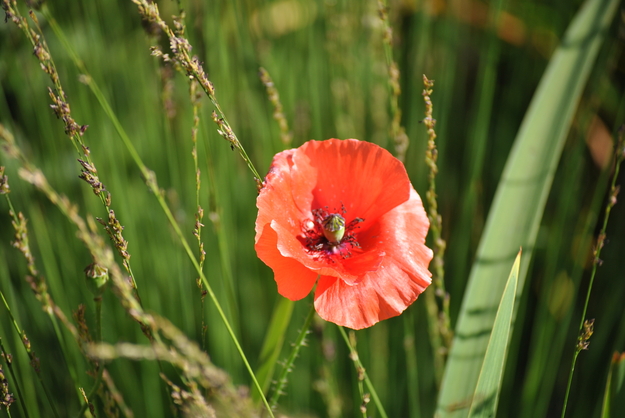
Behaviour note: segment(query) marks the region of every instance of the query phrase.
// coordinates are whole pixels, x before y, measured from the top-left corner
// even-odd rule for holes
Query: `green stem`
[[[26,418],[30,418],[29,417],[28,411],[25,404],[25,400],[21,390],[21,387],[17,378],[14,370],[12,366],[12,362],[5,361],[10,374],[16,387],[17,392],[19,401],[23,411]],[[0,351],[3,355],[3,358],[7,359],[7,353],[2,343],[2,339],[0,337]],[[8,310],[9,309],[8,305],[3,293],[0,290],[0,296]]]
[[[48,306],[43,306],[44,310],[47,314],[53,326],[55,334],[65,358],[69,358],[68,353],[68,349],[59,326],[56,314],[55,309],[51,308]],[[17,216],[11,200],[7,193],[5,196],[10,209],[9,213],[10,213],[15,223],[18,224],[19,220]],[[78,381],[76,373],[75,366],[70,362],[66,362],[70,374],[74,383]],[[4,297],[0,292],[5,305],[10,313],[10,309],[7,302]],[[29,271],[33,277],[38,276],[35,271]],[[41,295],[51,300],[51,295]],[[15,322],[16,330],[20,333],[19,328]],[[20,401],[23,402],[23,398],[20,393]],[[45,283],[43,278],[40,278],[41,282]],[[18,393],[19,391],[19,385],[18,387]]]
[[[290,372],[297,357],[300,349],[304,344],[306,335],[307,335],[315,313],[314,304],[311,303],[310,309],[298,336],[293,346],[291,353],[283,367],[282,371],[279,377],[273,394],[269,403],[272,410],[277,406],[278,401],[287,382],[287,377]]]
[[[93,386],[90,391],[86,396],[87,402],[83,403],[83,404],[77,416],[78,418],[82,417],[88,408],[89,404],[88,400],[92,398],[96,393],[100,386],[102,382],[104,367],[100,364],[98,368],[98,373],[95,381]]]
[[[581,351],[587,348],[587,340],[591,335],[584,339],[582,336],[585,325],[590,296],[595,278],[597,269],[601,262],[600,257],[605,241],[607,226],[612,207],[616,204],[618,189],[616,185],[616,180],[619,174],[621,164],[625,158],[625,143],[623,135],[625,127],[620,130],[618,140],[614,155],[614,172],[612,177],[611,186],[602,226],[594,252],[594,257],[590,280],[585,300],[578,332],[578,343],[576,347],[569,374],[561,416],[561,418],[565,417],[572,381],[577,359]],[[586,341],[586,345],[582,344]]]
[[[429,169],[428,178],[429,187],[425,197],[428,203],[428,218],[430,222],[430,235],[432,240],[433,258],[431,263],[432,277],[432,285],[434,292],[430,291],[425,294],[429,323],[430,335],[434,354],[435,374],[437,385],[441,383],[446,357],[451,346],[453,335],[450,324],[449,303],[449,296],[445,288],[444,277],[444,258],[446,243],[442,237],[442,218],[438,211],[438,206],[436,190],[436,176],[438,172],[437,159],[438,153],[435,140],[437,136],[435,130],[436,121],[433,117],[433,104],[431,98],[434,82],[423,75],[424,89],[422,93],[425,105],[425,118],[423,122],[427,129],[428,139],[428,144],[425,157],[425,161]]]
[[[100,363],[95,363],[97,368],[97,375],[94,383],[92,387],[87,396],[87,401],[82,406],[78,414],[78,418],[82,417],[86,411],[89,405],[89,401],[97,392],[101,384],[103,375],[104,367],[100,360]],[[94,299],[96,306],[96,343],[102,343],[102,323],[101,319],[102,315],[102,296],[98,296]]]
[[[158,202],[183,245],[184,249],[205,286],[210,297],[215,305],[219,315],[223,322],[254,384],[261,394],[262,400],[270,415],[273,418],[274,416],[267,400],[263,394],[262,390],[227,318],[196,258],[192,250],[167,204],[156,182],[154,173],[146,167],[138,153],[106,99],[96,83],[86,70],[84,65],[75,54],[68,43],[64,43],[65,48],[70,52],[75,64],[85,76],[86,83],[94,94],[115,128],[132,158],[146,180],[147,185],[156,197]],[[259,174],[253,167],[249,158],[245,158],[257,180],[261,178]],[[216,104],[218,111],[223,115],[220,106]],[[63,33],[57,25],[58,35]],[[247,157],[244,150],[240,151]],[[211,101],[215,100],[211,96]]]
[[[414,322],[412,312],[407,312],[403,314],[404,336],[404,346],[406,358],[407,376],[408,387],[410,396],[408,398],[410,415],[412,418],[416,418],[421,416],[420,410],[419,387],[418,373],[417,354],[415,345]]]
[[[18,334],[26,352],[28,356],[31,361],[31,365],[35,365],[37,360],[33,353],[31,349],[26,346],[24,338],[25,334],[20,328],[15,319],[5,298],[4,297],[3,293],[0,292],[0,294],[7,309],[12,322],[15,329]],[[38,379],[43,389],[51,409],[53,413],[56,418],[61,418],[57,411],[52,401],[52,397],[50,393],[41,376],[40,370],[33,366]]]
[[[387,0],[378,0],[378,12],[383,25],[384,34],[383,35],[383,42],[389,79],[388,81],[390,92],[389,97],[391,117],[391,135],[395,145],[396,156],[400,161],[404,162],[409,143],[409,139],[405,132],[405,128],[401,124],[402,113],[399,103],[399,97],[401,93],[400,78],[400,72],[398,66],[393,57],[392,44],[392,29],[389,21]]]
[[[83,62],[72,48],[64,33],[48,9],[46,3],[41,6],[41,12],[46,19],[48,23],[68,54],[83,76],[86,83],[91,89],[98,99],[101,105],[103,96],[97,85],[93,86],[92,79]],[[85,145],[80,135],[74,134],[71,139],[80,155],[82,151],[83,158],[91,165],[95,167],[89,153],[84,153]],[[138,290],[134,274],[131,267],[129,259],[126,259],[124,264],[131,279],[138,302],[142,305],[141,299]],[[109,213],[111,209],[109,205],[110,201],[105,190],[97,195],[104,206],[107,213]],[[59,93],[63,92],[62,87],[59,80],[56,89]],[[109,106],[106,110],[112,111]]]
[[[350,351],[353,360],[356,365],[356,367],[361,369],[363,374],[364,379],[363,379],[367,387],[371,394],[372,399],[378,410],[382,418],[388,418],[388,417],[378,396],[376,391],[371,382],[366,371],[361,362],[357,352],[352,346],[346,333],[343,327],[337,326],[344,340]]]

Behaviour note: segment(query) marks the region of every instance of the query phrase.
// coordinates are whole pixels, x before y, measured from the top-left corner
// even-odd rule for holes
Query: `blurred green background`
[[[454,325],[485,219],[514,138],[544,69],[582,1],[395,0],[389,2],[394,57],[400,70],[402,122],[410,139],[405,165],[417,191],[424,197],[427,185],[422,74],[435,81],[433,98],[439,149],[438,195],[448,247],[445,268]],[[264,175],[274,154],[285,148],[257,69],[266,68],[277,86],[296,147],[309,139],[356,138],[374,142],[394,152],[390,129],[388,74],[377,2],[336,0],[214,1],[181,1],[186,14],[187,36],[215,87],[217,97],[232,126],[259,171]],[[559,417],[587,287],[593,239],[605,202],[614,132],[625,120],[625,89],[624,24],[620,9],[603,44],[577,110],[547,204],[515,326],[499,409],[501,417]],[[192,115],[186,78],[150,55],[149,47],[160,43],[166,51],[167,39],[148,36],[133,2],[121,1],[49,2],[45,3],[103,93],[147,166],[155,172],[169,204],[191,243],[196,207],[191,137]],[[111,123],[88,87],[79,81],[80,73],[42,15],[38,16],[77,123],[90,125],[84,137],[123,226],[139,291],[146,308],[169,319],[206,350],[215,364],[228,372],[236,384],[250,386],[249,377],[209,299],[202,310],[195,271]],[[199,135],[199,149],[207,258],[205,270],[254,368],[258,366],[258,357],[278,295],[270,271],[253,252],[256,186],[244,162],[217,133],[210,116],[212,105],[204,96]],[[79,205],[81,215],[107,217],[99,201],[79,176],[76,152],[49,106],[49,79],[42,71],[25,36],[11,21],[0,24],[0,120],[54,187]],[[423,297],[400,316],[357,333],[359,353],[390,417],[432,417],[437,393]],[[625,212],[620,203],[614,209],[587,317],[597,318],[589,351],[580,354],[567,417],[598,417],[611,353],[625,350],[625,270],[621,263],[625,248]],[[88,364],[67,333],[68,354],[63,354],[50,322],[25,281],[26,262],[12,245],[13,231],[4,199],[0,206],[0,288],[41,361],[42,373],[62,416],[74,416],[80,407],[68,368],[76,368],[78,384],[89,387]],[[18,164],[0,152],[0,164],[7,166],[14,206],[28,218],[34,255],[56,303],[69,315],[82,303],[87,305],[87,320],[93,321],[93,298],[84,285],[83,270],[92,260],[76,237],[74,228],[44,196],[17,176]],[[296,364],[280,408],[290,416],[358,416],[359,401],[354,369],[335,326],[318,321]],[[168,394],[154,362],[119,359],[108,365],[114,380],[136,417],[170,416]],[[33,416],[50,416],[43,396],[5,311],[0,307],[0,338],[14,357]],[[104,300],[104,341],[148,343],[136,323],[126,314],[111,292]],[[312,300],[297,301],[281,358],[285,358]],[[406,327],[415,334],[418,388],[408,384]],[[319,388],[330,386],[341,401],[337,415],[333,414]],[[158,1],[163,19],[179,13],[177,2]],[[207,325],[206,339],[202,340],[202,321]],[[500,7],[494,26],[490,17]]]

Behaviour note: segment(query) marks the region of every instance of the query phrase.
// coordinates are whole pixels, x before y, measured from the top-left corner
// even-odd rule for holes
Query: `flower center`
[[[345,219],[341,215],[337,214],[331,214],[322,220],[323,232],[325,237],[330,245],[338,245],[341,241],[345,233]]]
[[[348,223],[345,220],[346,209],[342,206],[341,214],[328,212],[328,206],[312,210],[313,219],[304,220],[302,224],[302,229],[303,235],[298,237],[307,250],[313,257],[325,259],[331,262],[335,262],[334,258],[337,257],[345,259],[352,256],[352,250],[360,248],[357,238],[356,233],[359,228],[358,224],[365,220],[361,218],[355,218]]]

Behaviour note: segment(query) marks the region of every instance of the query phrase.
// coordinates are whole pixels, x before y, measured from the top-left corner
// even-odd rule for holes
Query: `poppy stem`
[[[365,384],[370,393],[371,398],[376,406],[382,418],[388,418],[386,413],[374,387],[369,378],[365,368],[364,368],[356,350],[351,343],[343,327],[338,325],[338,328],[350,352],[350,357],[353,361],[356,367],[360,382],[364,381]],[[363,404],[367,402],[365,397],[366,393],[363,397]]]
[[[620,187],[616,185],[616,180],[619,174],[621,164],[625,159],[625,125],[620,128],[614,158],[614,170],[610,187],[609,197],[606,206],[602,227],[597,239],[593,254],[593,263],[590,280],[584,305],[579,328],[577,341],[569,375],[562,411],[561,418],[565,417],[568,400],[577,359],[582,350],[588,350],[589,340],[593,332],[594,319],[587,320],[586,318],[589,301],[597,269],[602,263],[600,257],[602,249],[606,241],[606,235],[607,225],[611,211],[617,202],[617,198]]]

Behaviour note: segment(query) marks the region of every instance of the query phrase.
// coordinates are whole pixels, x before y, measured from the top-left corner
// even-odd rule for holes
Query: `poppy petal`
[[[300,162],[300,167],[294,168],[293,155],[296,150],[287,150],[275,156],[260,193],[257,199],[258,215],[256,222],[256,242],[259,238],[265,225],[275,220],[286,226],[293,235],[301,234],[301,221],[310,217],[310,208],[312,200],[312,189],[314,182],[314,175],[311,176],[305,160]],[[299,178],[293,178],[290,170],[296,170],[307,174]]]
[[[375,271],[365,274],[361,281],[354,285],[333,277],[321,276],[315,294],[315,307],[319,315],[326,320],[355,329],[366,328],[382,320],[399,315],[424,291],[431,281],[427,267],[432,257],[432,251],[423,244],[428,224],[420,199],[415,191],[411,191],[410,200],[391,211],[380,220],[379,233],[376,237],[389,251],[379,268]]]
[[[357,329],[370,326],[381,320],[398,315],[412,303],[430,282],[428,266],[433,254],[424,244],[429,224],[419,196],[411,185],[403,164],[379,146],[353,139],[345,140],[332,139],[325,141],[309,141],[299,148],[281,152],[275,156],[257,200],[259,211],[255,227],[255,245],[259,258],[272,268],[279,293],[293,301],[306,297],[320,276],[315,294],[315,306],[320,316],[326,320]],[[320,229],[330,214],[340,214],[345,220],[345,236],[338,242],[331,242]]]
[[[389,262],[383,264],[378,271],[367,274],[360,283],[351,286],[336,277],[321,276],[315,296],[315,308],[321,318],[334,323],[354,329],[360,329],[369,327],[382,320],[399,315],[416,300],[429,284],[429,280],[423,277],[416,277],[401,269],[399,265]]]
[[[304,153],[309,159],[309,164],[317,170],[313,204],[317,207],[327,207],[330,211],[339,210],[344,206],[346,213],[346,221],[350,222],[357,217],[364,219],[362,230],[368,226],[367,222],[372,221],[388,211],[409,199],[410,182],[403,164],[384,149],[374,144],[353,139],[340,140],[331,139],[326,141],[309,141],[300,148],[301,152],[293,156],[296,161]]]
[[[379,219],[373,230],[361,236],[362,245],[366,247],[375,245],[382,248],[387,252],[385,258],[391,258],[405,270],[411,272],[415,275],[431,275],[427,267],[433,256],[432,250],[424,245],[429,226],[429,222],[420,198],[416,191],[411,186],[410,200],[390,211]]]
[[[278,234],[268,225],[266,225],[258,241],[255,245],[255,249],[259,258],[266,264],[271,267],[274,272],[274,278],[278,287],[278,293],[291,300],[300,300],[310,293],[314,285],[318,275],[315,271],[309,269],[304,266],[295,259],[284,257],[277,248],[277,244]]]

